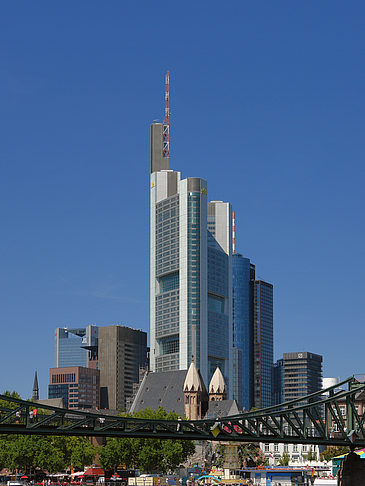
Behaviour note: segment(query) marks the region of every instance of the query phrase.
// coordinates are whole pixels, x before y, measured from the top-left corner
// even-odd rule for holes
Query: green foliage
[[[81,437],[65,437],[49,436],[27,435],[5,435],[0,437],[0,467],[7,467],[12,470],[19,469],[25,472],[30,473],[32,469],[38,468],[45,469],[53,473],[60,470],[64,470],[72,464],[80,468],[92,463],[96,453],[96,448],[92,445],[88,439]]]
[[[317,455],[312,449],[311,447],[305,457],[306,460],[310,462],[312,461],[316,461],[317,459]]]
[[[289,452],[284,451],[282,455],[278,461],[278,465],[281,466],[287,466],[289,465],[290,457],[288,453]]]
[[[346,454],[350,452],[348,447],[344,446],[330,446],[325,449],[320,455],[320,459],[323,461],[327,461],[328,462],[334,457],[341,455]]]
[[[0,408],[10,409],[14,409],[17,408],[17,404],[14,402],[9,401],[2,399],[0,401]],[[21,396],[16,392],[15,391],[11,392],[7,390],[1,394],[8,396],[12,398],[19,399],[21,399]]]
[[[268,464],[268,461],[265,457],[260,448],[257,444],[253,443],[248,443],[244,444],[241,444],[238,449],[238,453],[242,463],[242,466],[250,466],[255,467]]]
[[[99,452],[99,460],[102,467],[108,469],[115,469],[122,464],[127,468],[138,468],[146,472],[151,473],[157,471],[166,472],[174,469],[188,458],[195,450],[195,446],[193,441],[179,440],[172,440],[125,438],[113,438],[107,440],[106,445],[101,448]],[[179,416],[174,413],[166,412],[161,406],[155,411],[151,409],[146,409],[133,415],[135,418],[158,419],[176,420]],[[129,414],[124,414],[124,416],[133,417]]]

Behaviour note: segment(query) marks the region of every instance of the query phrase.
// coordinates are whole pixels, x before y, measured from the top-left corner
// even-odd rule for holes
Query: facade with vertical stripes
[[[232,212],[230,204],[217,201],[207,204],[207,183],[204,179],[193,177],[182,179],[181,173],[170,169],[170,159],[163,156],[163,125],[155,122],[151,127],[150,236],[150,349],[151,370],[157,372],[188,369],[193,358],[205,382],[209,381],[216,367],[220,367],[228,385],[232,382],[232,364],[231,360],[232,338]]]

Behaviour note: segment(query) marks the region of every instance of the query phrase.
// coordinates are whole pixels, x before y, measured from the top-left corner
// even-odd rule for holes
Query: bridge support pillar
[[[361,459],[359,455],[352,451],[345,457],[342,463],[341,467],[338,473],[338,486],[352,486],[365,484],[365,460]]]

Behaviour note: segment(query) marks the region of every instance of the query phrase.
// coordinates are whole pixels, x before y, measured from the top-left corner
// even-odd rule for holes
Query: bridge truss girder
[[[365,390],[365,384],[359,382],[352,377],[335,386],[326,389],[327,397],[322,391],[279,405],[228,417],[192,421],[186,420],[161,420],[141,419],[125,416],[112,416],[104,414],[100,411],[92,413],[85,411],[68,410],[16,399],[0,394],[0,434],[18,434],[123,437],[222,441],[240,442],[291,443],[365,447],[365,433],[364,424],[365,414],[359,417],[355,404],[356,395]],[[37,418],[32,420],[29,412],[37,407]],[[345,403],[345,415],[341,414],[340,404]],[[342,388],[347,385],[347,390]]]

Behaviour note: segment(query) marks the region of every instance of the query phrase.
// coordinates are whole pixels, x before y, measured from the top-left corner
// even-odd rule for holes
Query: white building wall
[[[270,466],[275,466],[279,465],[279,459],[283,456],[284,452],[288,453],[290,458],[289,462],[289,466],[305,466],[324,465],[324,463],[320,461],[320,449],[318,445],[289,444],[284,444],[280,443],[276,444],[270,443],[261,443],[260,448],[268,461]],[[306,457],[310,449],[316,454],[317,460],[309,462]]]

